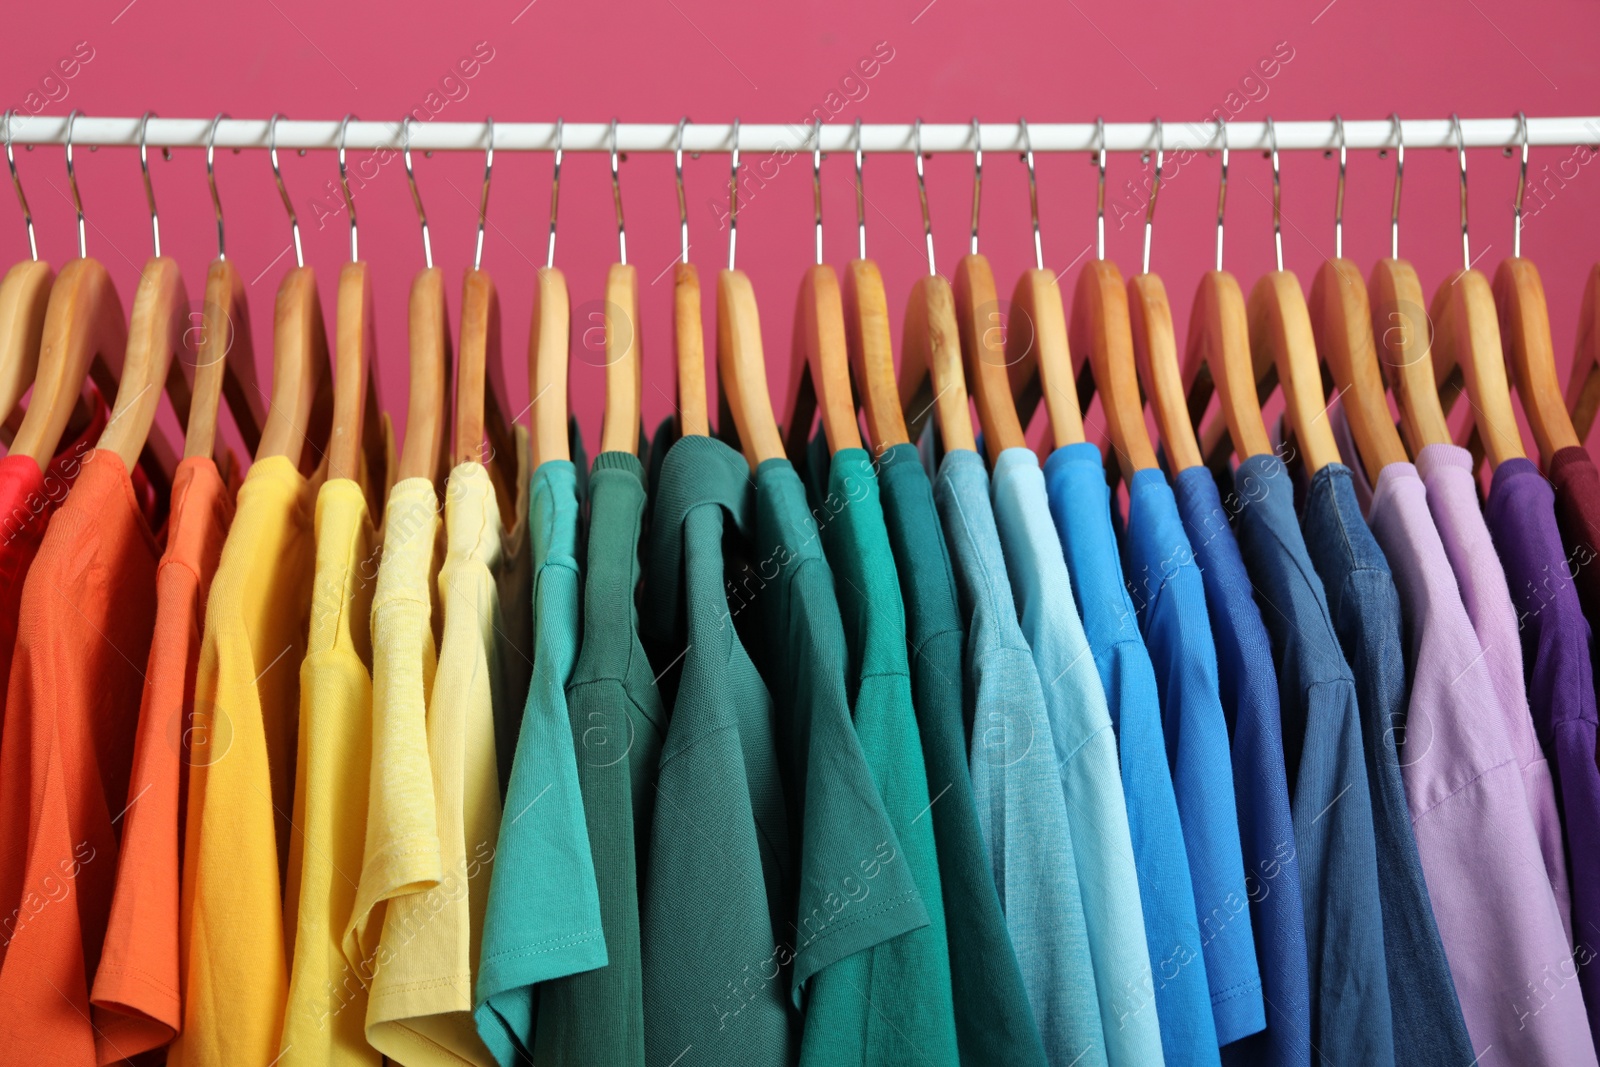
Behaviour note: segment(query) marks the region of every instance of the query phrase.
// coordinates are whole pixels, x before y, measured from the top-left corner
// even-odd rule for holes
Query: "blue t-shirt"
[[[1161,469],[1135,471],[1129,482],[1129,513],[1126,542],[1126,573],[1158,682],[1166,743],[1193,883],[1218,1040],[1223,1045],[1260,1031],[1265,1025],[1261,986],[1250,923],[1226,725],[1220,702],[1216,655],[1207,613],[1204,586],[1172,492]]]
[[[1101,453],[1092,443],[1080,443],[1055,450],[1045,465],[1050,510],[1062,543],[1073,589],[1119,743],[1122,778],[1153,977],[1153,990],[1134,992],[1118,1016],[1156,1009],[1167,1065],[1219,1064],[1216,1032],[1187,853],[1162,731],[1158,687],[1153,666],[1140,634],[1136,612],[1124,584],[1110,512],[1110,500]],[[1105,1026],[1125,1025],[1123,1018],[1108,1018]]]
[[[1179,472],[1174,482],[1180,513],[1202,577],[1216,651],[1220,701],[1231,734],[1233,778],[1247,892],[1266,1015],[1266,1030],[1223,1047],[1222,1058],[1226,1067],[1309,1067],[1311,1062],[1309,993],[1303,907],[1284,759],[1278,688],[1267,631],[1251,594],[1251,584],[1212,473],[1201,466]]]
[[[1409,688],[1402,646],[1400,601],[1387,560],[1363,518],[1347,466],[1334,463],[1317,472],[1310,481],[1303,508],[1303,529],[1307,548],[1326,591],[1330,613],[1356,682],[1368,783],[1371,793],[1390,998],[1394,1020],[1397,1059],[1407,1065],[1450,1065],[1473,1061],[1475,1057],[1435,920],[1414,835],[1395,735],[1404,729]]]
[[[1243,460],[1233,478],[1240,509],[1234,529],[1271,642],[1278,673],[1285,759],[1302,892],[1312,1011],[1310,1041],[1314,1048],[1337,1053],[1341,1063],[1391,1067],[1396,1061],[1386,965],[1377,855],[1355,683],[1331,622],[1323,587],[1311,563],[1294,510],[1293,485],[1287,470],[1276,455],[1262,454]]]

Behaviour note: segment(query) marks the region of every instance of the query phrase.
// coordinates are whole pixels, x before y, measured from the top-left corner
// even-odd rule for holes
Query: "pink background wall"
[[[646,0],[632,4],[499,0],[492,3],[347,5],[291,0],[242,5],[153,0],[14,5],[0,40],[0,103],[34,113],[232,115],[396,120],[413,107],[446,119],[626,120],[803,122],[819,106],[839,121],[1092,120],[1199,120],[1221,107],[1237,119],[1414,116],[1600,113],[1600,8],[1589,2],[1302,0],[1288,4],[985,3],[957,0],[756,5],[713,0]],[[572,391],[591,451],[597,441],[602,375],[598,331],[586,330],[616,249],[605,155],[568,155],[556,262],[567,274],[575,313]],[[1600,174],[1564,149],[1538,149],[1531,169],[1547,190],[1530,204],[1523,249],[1543,270],[1559,361],[1570,358],[1582,281],[1595,258]],[[761,300],[772,387],[782,394],[794,293],[812,253],[809,157],[801,154],[741,209],[740,261]],[[535,264],[543,263],[551,161],[547,154],[503,153],[497,160],[484,259],[503,295],[513,411],[527,402],[526,349]],[[679,241],[671,156],[638,154],[621,167],[631,259],[641,270],[646,424],[670,412],[670,270]],[[398,158],[358,194],[363,253],[376,267],[381,397],[393,413],[405,408],[405,296],[423,253]],[[218,158],[230,253],[249,282],[258,354],[267,359],[273,290],[288,265],[288,227],[262,151]],[[135,149],[106,149],[80,157],[91,253],[108,264],[127,302],[151,245]],[[1200,156],[1167,177],[1156,225],[1153,268],[1165,278],[1182,338],[1195,281],[1212,264],[1217,161]],[[1400,246],[1429,292],[1459,263],[1454,154],[1435,150],[1409,154]],[[895,320],[924,263],[911,157],[867,159],[868,244],[886,279]],[[1094,170],[1083,155],[1039,158],[1044,254],[1068,291],[1094,240]],[[153,165],[166,251],[181,262],[195,307],[215,245],[201,149]],[[1303,151],[1284,154],[1284,259],[1306,284],[1333,247],[1334,162]],[[472,250],[481,155],[443,152],[416,162],[439,261],[456,287]],[[331,151],[283,162],[328,313],[348,243]],[[1008,152],[987,157],[982,239],[1004,294],[1032,259],[1024,167]],[[1259,155],[1237,153],[1230,198],[1227,265],[1247,288],[1271,264],[1270,168]],[[1387,250],[1392,161],[1367,150],[1350,159],[1344,252],[1365,270]],[[1473,253],[1487,273],[1510,251],[1515,162],[1494,149],[1470,153]],[[46,258],[58,264],[76,252],[61,149],[18,154]],[[693,260],[706,276],[725,260],[726,155],[686,162]],[[939,263],[946,273],[965,248],[972,159],[940,155],[927,164]],[[1124,192],[1142,168],[1134,154],[1111,157],[1107,253],[1129,274],[1138,267],[1142,197]],[[828,259],[840,265],[855,254],[850,160],[839,154],[824,161]],[[0,207],[0,262],[26,255],[24,230],[8,193]],[[859,63],[877,56],[874,77],[861,77]]]

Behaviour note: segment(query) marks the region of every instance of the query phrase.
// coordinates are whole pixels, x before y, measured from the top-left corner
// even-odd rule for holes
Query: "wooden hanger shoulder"
[[[1250,344],[1248,311],[1237,279],[1227,271],[1209,271],[1202,276],[1194,300],[1186,346],[1185,387],[1191,420],[1201,419],[1214,389],[1217,396],[1220,418],[1214,424],[1226,432],[1239,459],[1273,452],[1258,400],[1257,379]],[[1209,456],[1216,442],[1202,435],[1202,454]]]
[[[949,282],[937,275],[925,275],[913,285],[904,320],[898,390],[909,438],[918,441],[930,412],[936,418],[945,451],[976,450],[953,295]]]
[[[162,391],[173,365],[173,355],[182,345],[188,323],[186,294],[177,262],[169,257],[152,257],[143,268],[133,304],[125,359],[113,409],[96,447],[118,454],[130,471],[138,461],[150,437]],[[162,468],[170,475],[168,460],[175,457],[162,456]],[[180,420],[186,420],[188,410],[178,412]]]
[[[1566,391],[1566,401],[1578,438],[1586,441],[1600,407],[1600,264],[1596,264],[1591,270],[1584,289],[1577,328],[1574,360]]]
[[[570,347],[570,302],[564,276],[558,268],[546,267],[536,271],[536,291],[530,335],[530,379],[534,461],[538,465],[553,460],[570,460],[568,416],[568,382]]]
[[[1369,478],[1374,478],[1387,464],[1406,461],[1408,456],[1393,421],[1374,343],[1372,317],[1365,283],[1351,260],[1340,258],[1326,261],[1314,277],[1309,308],[1316,350],[1329,367],[1358,451]]]
[[[1004,341],[1006,323],[999,302],[992,271],[986,257],[974,253],[963,257],[957,264],[952,287],[962,355],[967,379],[971,385],[990,461],[994,462],[1006,449],[1026,447],[1009,378]]]
[[[8,420],[25,391],[34,384],[50,291],[54,273],[47,261],[23,260],[11,268],[0,283],[0,421]]]
[[[1014,288],[1008,319],[1005,353],[1011,389],[1014,396],[1020,425],[1026,430],[1041,399],[1045,405],[1053,448],[1084,442],[1085,438],[1062,294],[1055,273],[1042,269],[1025,270]]]
[[[1496,307],[1490,283],[1481,272],[1469,269],[1447,276],[1436,292],[1429,311],[1436,328],[1433,348],[1436,383],[1445,388],[1458,374],[1473,409],[1473,421],[1481,444],[1493,467],[1511,458],[1525,458],[1526,454],[1510,397]],[[1441,405],[1448,412],[1448,399],[1453,399],[1454,391],[1441,387]]]
[[[741,446],[752,470],[766,460],[785,457],[783,440],[774,415],[768,390],[757,305],[748,277],[739,270],[722,270],[718,274],[717,357],[722,396],[735,424]]]
[[[632,265],[614,264],[609,269],[606,283],[605,324],[605,398],[600,447],[601,452],[615,451],[637,454],[641,422],[642,384],[642,361],[637,274]]]
[[[503,501],[515,485],[517,453],[506,412],[501,369],[501,316],[497,290],[488,272],[473,267],[464,275],[454,423],[455,441],[452,451],[452,463],[480,462],[490,469]]]
[[[708,436],[710,432],[709,411],[705,362],[701,288],[697,271],[693,265],[680,260],[674,268],[674,332],[678,428],[679,436]]]
[[[1266,273],[1253,289],[1247,307],[1253,364],[1258,372],[1271,365],[1284,394],[1286,416],[1310,475],[1330,464],[1341,461],[1327,411],[1316,347],[1305,298],[1295,275],[1287,270]]]
[[[1128,294],[1119,269],[1109,260],[1092,260],[1081,271],[1075,288],[1070,327],[1070,343],[1073,350],[1087,354],[1096,390],[1100,394],[1109,438],[1126,474],[1159,466],[1145,423],[1140,395],[1128,306]]]
[[[443,270],[432,266],[418,273],[412,284],[408,308],[409,378],[406,429],[398,461],[397,480],[420,477],[437,480],[443,472],[444,446],[451,414],[447,400],[451,370],[451,351]]]
[[[1137,368],[1151,402],[1167,459],[1174,473],[1202,464],[1202,457],[1186,403],[1169,302],[1164,286],[1158,276],[1147,272],[1129,278],[1128,289],[1131,333]]]
[[[817,264],[806,270],[798,293],[793,326],[789,380],[784,428],[786,453],[796,463],[802,458],[809,443],[813,420],[820,409],[822,425],[830,454],[842,449],[863,447],[852,393],[842,296],[834,268]]]
[[[881,276],[875,262],[858,258],[847,265],[843,281],[842,294],[847,349],[855,386],[854,395],[864,410],[868,436],[876,454],[897,444],[909,443],[909,434],[899,402],[887,301]]]
[[[308,432],[316,440],[326,440],[326,432],[320,425],[322,404],[318,394],[327,392],[329,356],[322,311],[313,271],[308,266],[291,269],[280,284],[275,301],[273,339],[273,377],[269,407],[255,460],[283,455],[303,470]]]
[[[1515,257],[1504,260],[1496,271],[1493,287],[1505,357],[1512,367],[1513,379],[1543,462],[1547,467],[1556,450],[1581,444],[1566,407],[1556,367],[1544,288],[1537,268],[1527,259]]]
[[[196,355],[196,368],[184,438],[184,457],[209,457],[214,455],[220,405],[226,401],[248,454],[254,455],[259,447],[262,429],[257,407],[261,393],[257,384],[249,315],[243,280],[232,260],[218,259],[208,269]]]
[[[373,302],[371,275],[367,263],[357,261],[344,264],[340,272],[337,290],[332,424],[327,448],[329,478],[354,479],[359,478],[367,412],[366,403],[374,343]]]
[[[1452,442],[1440,399],[1432,353],[1435,344],[1434,327],[1415,271],[1408,261],[1385,257],[1375,264],[1370,277],[1369,290],[1374,345],[1396,399],[1400,414],[1400,430],[1411,455],[1416,456],[1426,445]]]

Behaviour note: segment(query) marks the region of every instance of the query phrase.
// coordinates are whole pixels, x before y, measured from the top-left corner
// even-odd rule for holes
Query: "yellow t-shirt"
[[[183,1027],[168,1055],[175,1067],[265,1067],[277,1057],[287,989],[287,960],[281,890],[287,857],[299,704],[299,665],[305,652],[314,556],[312,529],[313,486],[285,457],[272,457],[253,464],[238,494],[238,508],[211,587],[195,687],[193,723],[185,739],[190,761],[180,919],[180,946],[184,998]]]
[[[321,486],[316,505],[316,556],[307,653],[301,665],[300,730],[288,890],[285,896],[285,918],[294,933],[290,978],[278,1067],[381,1064],[382,1056],[365,1040],[366,977],[346,959],[342,945],[363,857],[372,741],[372,705],[370,615],[379,534],[373,527],[362,483],[337,478]],[[385,439],[390,440],[388,417],[384,418]]]

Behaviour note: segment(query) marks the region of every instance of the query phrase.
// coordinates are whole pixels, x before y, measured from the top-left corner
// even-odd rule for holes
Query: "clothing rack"
[[[1028,123],[1025,132],[1034,152],[1093,152],[1103,142],[1106,151],[1203,150],[1221,146],[1215,120],[1168,121],[1157,146],[1157,123]],[[734,146],[734,125],[727,123],[687,123],[680,136],[677,123],[623,123],[616,125],[614,146],[611,123],[561,123],[560,148],[570,152],[670,152],[727,152]],[[144,142],[151,147],[206,148],[215,122],[215,146],[229,148],[268,148],[269,119],[150,118]],[[418,150],[482,151],[489,146],[488,122],[411,122],[410,146]],[[1529,146],[1600,145],[1600,116],[1528,117],[1526,135]],[[794,151],[812,148],[813,127],[809,121],[789,124],[739,124],[738,148],[743,152]],[[78,116],[71,126],[73,145],[138,146],[141,118]],[[557,122],[493,122],[496,151],[553,151],[557,146]],[[1332,150],[1341,146],[1334,120],[1275,122],[1274,129],[1279,150]],[[276,145],[288,149],[334,149],[339,146],[339,120],[284,120],[277,124]],[[1460,134],[1465,147],[1515,147],[1523,142],[1518,118],[1460,119]],[[13,144],[66,144],[69,117],[12,115],[8,125]],[[912,152],[916,143],[917,127],[911,123],[861,124],[859,147],[867,153]],[[1456,148],[1457,142],[1452,119],[1401,119],[1400,131],[1408,148]],[[973,124],[926,123],[919,129],[922,152],[970,152],[975,148]],[[402,143],[401,120],[349,122],[344,145],[352,149],[400,148]],[[1383,149],[1397,145],[1394,119],[1344,121],[1344,148]],[[1022,151],[1026,146],[1021,123],[980,123],[975,146],[990,151]],[[1270,144],[1266,121],[1227,122],[1227,146],[1232,150],[1267,150]],[[824,122],[819,135],[825,152],[858,148],[854,125]]]

